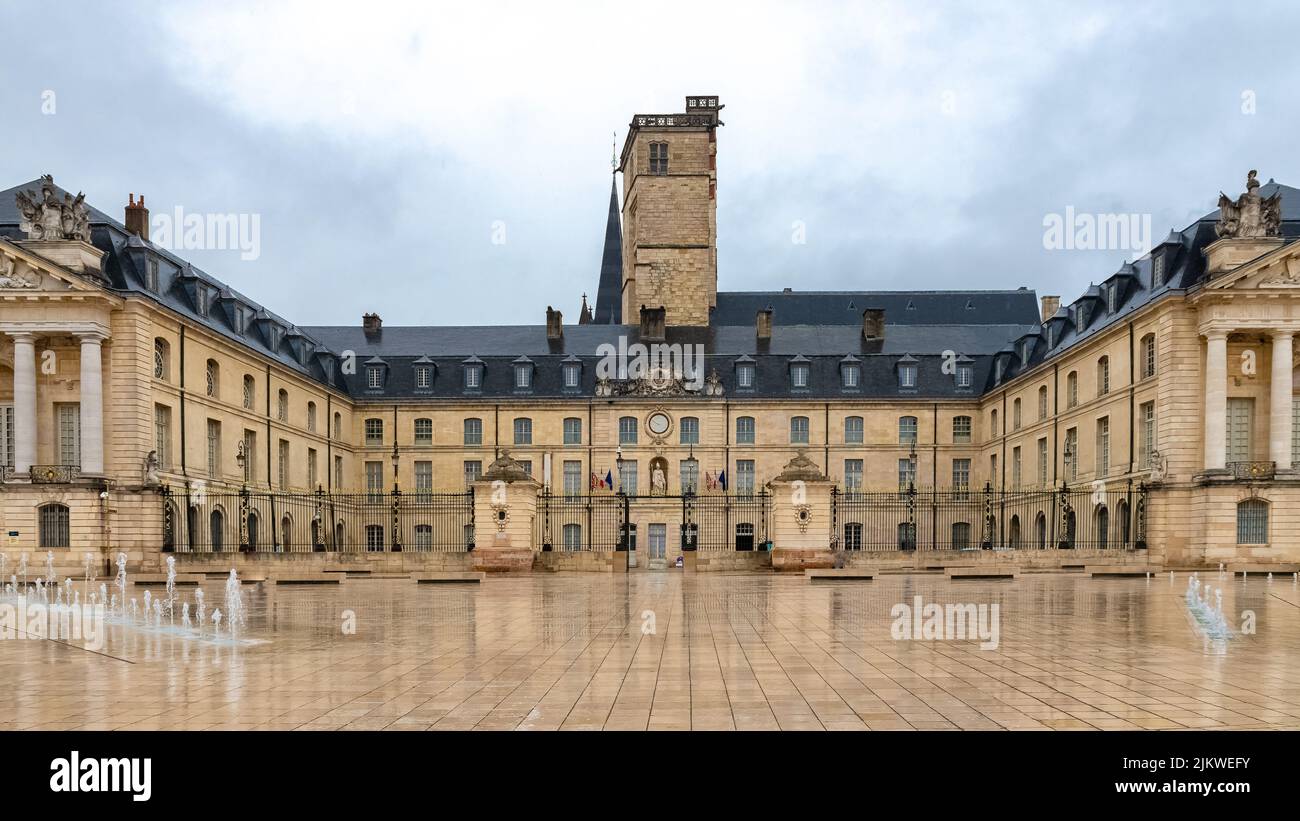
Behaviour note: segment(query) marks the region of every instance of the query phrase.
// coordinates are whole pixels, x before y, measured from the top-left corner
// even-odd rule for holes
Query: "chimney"
[[[642,304],[640,311],[640,339],[644,342],[663,342],[666,338],[666,309],[662,306],[655,308],[648,308]]]
[[[548,305],[546,315],[546,329],[548,341],[552,341],[562,339],[563,335],[562,318],[562,313]]]
[[[149,237],[149,212],[145,205],[143,194],[137,204],[132,192],[129,196],[129,204],[125,208],[125,226],[129,232],[138,236],[147,241]]]
[[[382,319],[378,314],[372,313],[365,313],[363,316],[363,328],[366,338],[373,338],[379,336],[382,330]]]
[[[1045,295],[1041,297],[1041,321],[1045,322],[1058,312],[1060,305],[1060,297],[1057,295]]]
[[[863,313],[862,335],[864,340],[879,340],[884,338],[885,332],[885,313],[883,308],[867,308]]]
[[[756,315],[756,333],[758,341],[770,341],[772,333],[772,326],[773,310],[770,306],[766,308],[759,310]]]

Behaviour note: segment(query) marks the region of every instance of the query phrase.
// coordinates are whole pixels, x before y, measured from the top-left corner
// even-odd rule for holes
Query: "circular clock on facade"
[[[672,423],[670,417],[665,413],[657,411],[651,414],[647,420],[647,428],[654,436],[662,436],[670,431]]]

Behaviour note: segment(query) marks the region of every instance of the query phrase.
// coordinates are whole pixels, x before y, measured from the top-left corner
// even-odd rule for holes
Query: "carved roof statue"
[[[829,477],[824,474],[816,463],[808,457],[806,449],[801,448],[797,453],[785,466],[779,475],[775,477],[775,481],[829,481]]]
[[[58,196],[51,175],[42,175],[40,195],[31,190],[17,192],[15,201],[22,218],[21,227],[28,235],[28,240],[79,240],[90,243],[91,236],[88,209],[84,201],[84,194],[79,192],[75,197],[65,192],[61,201]]]
[[[1234,201],[1221,192],[1219,201],[1220,217],[1215,227],[1216,235],[1222,238],[1253,238],[1276,237],[1280,235],[1281,209],[1281,191],[1266,199],[1257,194],[1260,184],[1256,177],[1256,170],[1250,170],[1246,182],[1246,191]]]
[[[533,479],[519,462],[513,459],[508,452],[503,450],[500,455],[489,467],[481,478],[488,480],[500,480],[508,483]]]

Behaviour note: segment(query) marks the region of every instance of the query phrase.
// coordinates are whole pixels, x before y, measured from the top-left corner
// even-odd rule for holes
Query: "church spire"
[[[599,279],[594,322],[598,324],[622,324],[622,239],[616,177],[612,182],[604,247]]]
[[[592,324],[593,320],[591,311],[587,301],[587,296],[584,292],[582,295],[582,303],[579,315],[578,323],[581,325]]]

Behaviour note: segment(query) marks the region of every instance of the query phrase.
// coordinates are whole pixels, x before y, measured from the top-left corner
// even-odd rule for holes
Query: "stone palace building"
[[[304,562],[325,566],[621,569],[816,566],[841,561],[907,562],[962,555],[1062,564],[1098,554],[1165,567],[1244,563],[1282,567],[1300,560],[1300,442],[1293,342],[1300,320],[1300,191],[1250,176],[1245,190],[1067,303],[1026,290],[906,291],[730,292],[717,290],[717,149],[722,107],[715,96],[692,96],[681,113],[635,115],[621,151],[593,308],[584,299],[576,325],[549,308],[534,326],[386,327],[374,312],[343,328],[296,325],[151,241],[145,199],[131,196],[120,221],[42,177],[0,193],[0,544],[10,575],[25,552],[36,568],[52,550],[60,573],[79,573],[87,557],[101,575],[124,552],[132,568],[155,569],[169,553],[184,561]]]

